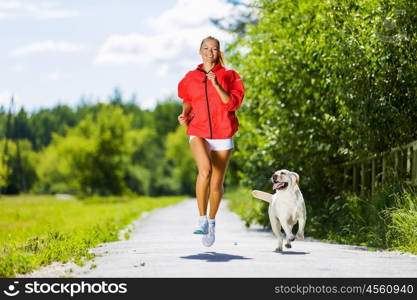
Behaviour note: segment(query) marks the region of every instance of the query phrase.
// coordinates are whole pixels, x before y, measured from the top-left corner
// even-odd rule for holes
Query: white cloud
[[[110,99],[108,98],[104,98],[100,97],[97,101],[99,103],[104,104],[108,104],[110,103]]]
[[[159,78],[163,78],[167,76],[170,70],[170,66],[167,64],[162,64],[156,71],[156,76]]]
[[[154,108],[156,104],[158,99],[155,97],[151,97],[144,100],[145,101],[140,101],[139,106],[140,104],[141,109],[152,109]]]
[[[143,102],[141,99],[140,103],[140,107],[143,109],[153,109],[159,101],[163,101],[164,100],[168,97],[174,94],[172,92],[169,88],[161,88],[158,92],[158,96],[156,97],[152,97],[146,98]]]
[[[58,71],[54,71],[47,74],[43,77],[42,76],[42,81],[56,81],[65,78],[66,76],[62,73]]]
[[[55,1],[39,1],[36,3],[32,3],[35,1],[20,1],[11,0],[0,2],[0,20],[22,18],[49,19],[58,19],[78,17],[81,14],[77,11],[59,8],[59,3]]]
[[[10,54],[13,56],[21,56],[30,54],[34,53],[55,52],[67,52],[72,53],[81,51],[83,47],[78,44],[69,43],[65,42],[46,41],[44,42],[40,42],[31,44],[27,46],[16,49]]]
[[[55,81],[60,79],[62,76],[62,74],[58,72],[53,72],[48,74],[47,73],[46,79],[51,81]]]
[[[171,90],[167,88],[161,88],[160,91],[160,95],[162,95],[162,97],[166,97],[170,95],[171,94]]]
[[[182,61],[189,61],[191,57],[196,57],[201,40],[205,37],[211,35],[220,39],[221,43],[228,42],[231,38],[229,34],[217,28],[210,22],[210,18],[219,18],[227,16],[232,12],[234,6],[222,0],[208,0],[203,2],[192,0],[178,0],[176,4],[170,9],[164,12],[155,18],[144,21],[151,29],[149,33],[145,34],[137,33],[114,35],[108,37],[99,50],[95,62],[99,64],[148,64],[156,62],[163,63],[178,63],[183,64]]]
[[[177,52],[175,42],[163,35],[149,36],[138,34],[131,34],[127,35],[114,35],[108,38],[100,50],[96,62],[101,63],[105,62],[118,63],[147,63],[162,59],[175,57]]]
[[[166,11],[156,18],[147,20],[151,27],[160,32],[164,32],[168,29],[179,28],[188,28],[198,26],[202,26],[208,22],[210,18],[220,18],[226,16],[231,12],[233,5],[221,0],[211,0],[202,2],[193,0],[178,0],[174,7]]]
[[[22,4],[20,2],[16,1],[9,1],[5,2],[0,2],[0,9],[4,10],[9,9],[18,9],[22,7]]]
[[[22,64],[17,64],[13,66],[12,69],[13,71],[17,73],[21,73],[25,71],[26,69],[26,67]]]
[[[11,99],[12,95],[14,100],[15,106],[16,109],[16,100],[20,99],[14,93],[7,91],[0,91],[0,106],[3,106],[8,109],[10,104]]]

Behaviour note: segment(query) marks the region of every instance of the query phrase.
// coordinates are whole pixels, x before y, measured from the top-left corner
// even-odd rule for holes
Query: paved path
[[[61,276],[78,277],[417,277],[417,256],[385,251],[371,252],[364,248],[326,243],[310,240],[294,242],[292,249],[279,253],[275,252],[276,240],[271,232],[253,228],[247,229],[237,215],[228,210],[226,201],[222,202],[217,218],[216,241],[212,247],[206,248],[201,243],[201,236],[192,234],[197,217],[196,200],[187,200],[172,206],[156,210],[136,221],[129,240],[103,244],[92,250],[99,257],[82,267],[72,266],[69,273],[69,265],[56,264],[35,272],[28,276],[39,277],[57,277]]]

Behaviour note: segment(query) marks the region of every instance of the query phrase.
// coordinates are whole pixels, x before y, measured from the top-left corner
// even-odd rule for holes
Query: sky
[[[198,51],[201,40],[205,37],[211,35],[220,39],[222,48],[233,39],[231,35],[217,28],[210,22],[210,18],[224,18],[237,13],[233,6],[224,0],[156,0],[150,1],[122,0],[0,0],[0,104],[7,108],[13,94],[16,110],[24,107],[26,111],[33,113],[43,108],[51,108],[59,104],[65,104],[75,108],[82,98],[92,103],[108,101],[116,88],[120,89],[125,100],[135,99],[136,103],[143,109],[152,109],[158,101],[162,101],[170,96],[177,97],[177,84],[188,70],[194,69],[201,61]]]

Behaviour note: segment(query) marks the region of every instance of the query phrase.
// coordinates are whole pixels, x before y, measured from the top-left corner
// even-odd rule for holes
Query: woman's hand
[[[230,96],[223,88],[218,82],[216,76],[214,72],[211,71],[207,73],[207,77],[212,83],[221,99],[224,103],[228,103],[230,99]]]
[[[218,84],[216,76],[214,72],[210,71],[211,72],[208,72],[206,76],[207,76],[208,79],[212,82],[213,86],[217,86]]]
[[[181,113],[178,117],[179,124],[182,125],[186,125],[188,122],[188,118],[189,118],[188,114],[184,113]]]

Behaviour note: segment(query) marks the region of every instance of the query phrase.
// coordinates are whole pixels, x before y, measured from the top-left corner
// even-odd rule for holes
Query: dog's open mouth
[[[288,186],[288,182],[276,182],[275,184],[274,182],[272,189],[274,190],[279,189],[277,190],[282,189],[283,189],[287,187]]]

